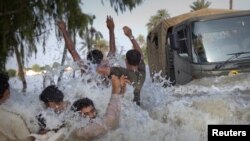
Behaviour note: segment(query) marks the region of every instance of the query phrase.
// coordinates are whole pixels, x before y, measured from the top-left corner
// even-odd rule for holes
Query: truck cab
[[[150,72],[153,79],[154,73],[161,71],[162,77],[168,78],[175,84],[185,84],[195,79],[198,79],[204,77],[226,75],[239,73],[250,72],[250,11],[238,11],[228,10],[208,9],[204,9],[198,11],[187,13],[164,21],[149,33],[147,40],[147,47]]]

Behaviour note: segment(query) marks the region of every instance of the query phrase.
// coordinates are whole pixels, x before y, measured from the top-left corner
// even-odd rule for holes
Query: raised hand
[[[122,75],[119,79],[117,76],[113,75],[111,76],[112,86],[112,93],[115,94],[121,94],[123,89],[125,89],[127,83],[131,83],[130,82],[127,78],[127,76]]]
[[[124,26],[123,29],[125,35],[130,38],[130,37],[134,36],[132,35],[132,31],[128,26]]]
[[[106,22],[108,30],[109,29],[110,30],[114,30],[115,25],[113,21],[113,18],[111,16],[107,16]]]
[[[133,45],[133,49],[134,49],[140,52],[141,56],[142,61],[144,58],[143,53],[139,45],[136,40],[137,39],[134,39],[131,28],[127,27],[129,26],[124,26],[123,29],[124,33],[130,40]]]
[[[109,45],[110,47],[109,52],[107,56],[108,57],[115,56],[116,51],[115,38],[114,30],[115,26],[113,19],[111,16],[107,16],[107,20],[106,21],[107,27],[109,30]]]
[[[121,85],[120,93],[123,94],[125,93],[126,89],[126,85],[131,83],[128,79],[128,77],[123,75],[120,77],[120,87]]]

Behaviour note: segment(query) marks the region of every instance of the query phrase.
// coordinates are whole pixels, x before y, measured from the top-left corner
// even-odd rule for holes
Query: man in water
[[[20,115],[7,110],[3,105],[9,98],[10,95],[9,84],[8,82],[9,78],[8,76],[2,73],[0,73],[0,140],[3,141],[17,140],[26,141],[31,141],[35,138],[30,137],[30,132],[26,124]]]
[[[146,74],[145,68],[144,57],[141,49],[139,45],[135,39],[132,33],[132,31],[128,26],[124,26],[123,29],[125,35],[129,38],[133,45],[133,49],[127,51],[126,56],[125,63],[126,61],[126,68],[119,67],[99,66],[97,68],[97,72],[103,75],[109,75],[107,76],[114,75],[119,76],[123,75],[127,76],[134,88],[134,97],[133,101],[136,102],[137,105],[140,105],[140,92],[145,80]]]
[[[67,107],[70,104],[68,103],[70,102],[62,100],[64,99],[64,95],[55,85],[51,85],[47,87],[41,92],[39,99],[43,102],[47,109],[51,109],[55,114],[59,116]],[[38,134],[44,134],[48,132],[49,131],[56,131],[60,129],[60,128],[64,126],[64,123],[59,121],[58,123],[62,123],[60,124],[59,124],[55,127],[51,128],[51,126],[49,129],[47,124],[46,117],[42,114],[44,113],[39,113],[37,117],[40,128],[38,132]],[[58,120],[59,120],[57,116],[55,119]]]
[[[104,116],[100,122],[96,122],[92,121],[85,127],[80,128],[75,130],[73,133],[72,138],[83,139],[91,139],[99,137],[104,134],[111,130],[116,129],[119,123],[119,122],[121,107],[121,96],[123,95],[122,90],[122,88],[126,87],[126,84],[129,83],[126,76],[121,76],[119,79],[117,76],[113,75],[111,76],[112,88],[112,93],[108,106],[104,115]],[[74,102],[72,106],[73,111],[78,112],[81,116],[89,118],[90,120],[95,118],[97,114],[95,107],[91,99],[86,98],[82,98]]]

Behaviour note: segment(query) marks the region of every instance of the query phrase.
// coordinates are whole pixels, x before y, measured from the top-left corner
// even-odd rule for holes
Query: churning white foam
[[[122,100],[122,108],[119,128],[95,140],[104,141],[116,140],[119,141],[150,141],[154,140],[159,141],[198,141],[207,140],[207,124],[249,124],[250,122],[250,74],[239,74],[235,76],[225,76],[205,78],[191,82],[185,85],[162,87],[163,83],[153,83],[148,74],[141,93],[141,108],[132,102],[133,96],[133,88],[129,86],[125,95]],[[11,97],[5,106],[22,115],[26,121],[31,131],[36,132],[38,127],[35,117],[37,113],[43,110],[43,104],[39,100],[39,95],[43,89],[43,75],[26,76],[28,87],[26,94],[21,92],[21,82],[16,78],[10,78],[11,90]],[[99,118],[104,115],[108,103],[111,95],[111,87],[100,87],[94,82],[86,82],[87,78],[93,78],[93,75],[89,75],[80,77],[80,73],[76,72],[76,77],[72,78],[74,72],[66,72],[58,88],[64,92],[65,100],[72,102],[79,98],[87,97],[93,100],[98,111]],[[72,118],[72,115],[68,110],[62,118],[62,119],[71,124],[72,128],[86,125],[88,119],[81,119],[81,121]],[[59,72],[54,72],[50,76],[56,83]],[[57,120],[51,120],[49,124],[56,126]]]

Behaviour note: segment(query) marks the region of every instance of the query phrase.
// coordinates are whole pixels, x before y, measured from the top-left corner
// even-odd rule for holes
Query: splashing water
[[[128,86],[126,94],[122,100],[122,108],[119,128],[116,129],[96,140],[101,141],[110,141],[112,140],[127,141],[143,140],[148,141],[154,140],[159,141],[196,141],[207,140],[207,124],[250,124],[250,80],[250,74],[239,74],[235,76],[228,76],[212,77],[195,80],[185,85],[162,87],[165,82],[157,83],[153,83],[148,74],[141,93],[141,108],[132,102],[133,96],[133,91],[132,86]],[[5,106],[22,115],[26,121],[28,126],[32,132],[36,132],[38,128],[37,122],[35,118],[36,114],[43,109],[43,104],[39,100],[39,95],[43,89],[42,83],[44,76],[38,75],[36,76],[27,76],[28,88],[27,93],[22,94],[21,89],[21,82],[14,78],[10,79],[11,89],[11,97]],[[104,114],[111,95],[111,87],[100,87],[94,82],[86,82],[87,78],[93,78],[93,75],[88,75],[81,77],[78,73],[75,78],[72,78],[72,72],[66,72],[59,87],[64,93],[65,99],[72,103],[79,98],[86,97],[92,99],[98,111],[98,116],[102,117]],[[71,129],[86,125],[89,119],[76,119],[72,120],[73,116],[68,110],[62,117],[56,120],[52,119],[47,123],[51,125],[56,126],[61,119],[71,124]],[[54,73],[52,79],[56,79],[59,73]]]

